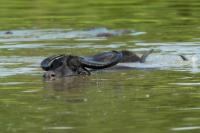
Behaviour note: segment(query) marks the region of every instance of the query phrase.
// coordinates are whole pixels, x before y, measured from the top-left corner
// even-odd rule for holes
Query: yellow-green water
[[[75,133],[142,133],[166,133],[181,132],[196,133],[200,132],[200,83],[199,79],[200,35],[200,2],[196,0],[185,1],[163,0],[152,1],[146,0],[75,0],[36,0],[32,1],[22,0],[13,0],[3,1],[0,1],[0,133],[10,133],[14,132],[21,133],[62,133],[66,132]],[[42,78],[42,71],[39,66],[41,60],[50,55],[63,53],[67,54],[86,55],[92,54],[113,49],[116,50],[126,49],[135,51],[139,53],[153,48],[155,51],[147,60],[146,64],[125,64],[134,67],[132,70],[125,70],[93,73],[90,77],[78,77],[59,79],[55,81],[48,82],[44,82]],[[124,29],[133,31],[131,34],[105,38],[93,37],[95,28],[100,33],[101,29],[114,30]],[[183,54],[190,60],[187,62],[181,61],[177,55]],[[9,30],[14,34],[4,34]]]

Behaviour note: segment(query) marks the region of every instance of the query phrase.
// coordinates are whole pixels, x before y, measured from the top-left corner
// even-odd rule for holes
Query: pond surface
[[[33,1],[21,0],[12,0],[8,1],[0,1],[0,117],[0,132],[5,133],[37,133],[60,133],[64,132],[77,133],[123,133],[172,133],[177,132],[200,133],[200,61],[200,3],[198,0],[182,1],[167,0],[163,1],[159,0],[153,2],[146,0],[123,0],[81,0],[37,0]],[[128,66],[134,68],[131,70],[125,70],[106,72],[100,72],[94,73],[90,76],[58,79],[54,81],[44,82],[42,78],[43,72],[40,67],[40,62],[46,57],[55,54],[61,54],[90,55],[109,50],[121,50],[123,49],[130,50],[140,54],[149,49],[154,49],[154,53],[149,56],[144,64],[136,63],[127,63],[122,65]],[[105,32],[114,33],[114,36],[97,36]],[[179,55],[185,55],[189,61],[182,61]],[[123,35],[122,30],[129,30],[129,33]]]

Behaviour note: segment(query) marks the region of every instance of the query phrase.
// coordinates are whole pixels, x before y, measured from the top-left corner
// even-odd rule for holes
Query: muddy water
[[[46,0],[28,1],[15,0],[11,1],[0,1],[0,117],[0,132],[4,133],[19,132],[50,132],[54,133],[61,132],[78,132],[82,133],[95,132],[99,133],[106,132],[120,132],[157,133],[184,132],[195,133],[200,131],[200,90],[199,74],[200,70],[200,18],[200,4],[197,0],[185,1],[170,1],[172,0],[151,2],[147,1],[132,1],[128,0],[122,1],[104,1],[100,0],[94,1],[88,0],[75,2],[71,0],[66,1]],[[121,50],[127,49],[140,54],[149,49],[154,49],[154,53],[149,56],[144,64],[136,63],[125,63],[120,65],[128,66],[134,68],[130,70],[108,71],[94,73],[90,76],[65,78],[52,81],[44,82],[42,78],[42,71],[39,65],[44,58],[50,55],[65,53],[63,54],[91,55],[99,52],[111,50]],[[182,61],[179,55],[185,55],[189,61]],[[113,36],[98,36],[106,33],[104,32],[113,34]],[[130,31],[123,34],[122,30]]]

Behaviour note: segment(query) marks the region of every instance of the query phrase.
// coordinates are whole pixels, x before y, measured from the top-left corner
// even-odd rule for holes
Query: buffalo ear
[[[81,66],[88,68],[97,69],[102,69],[110,67],[115,65],[120,62],[120,61],[122,58],[122,53],[117,51],[112,51],[110,52],[106,52],[96,55],[92,57],[80,57],[79,60],[80,64],[81,62]]]
[[[41,68],[46,71],[53,70],[59,67],[59,66],[63,65],[63,60],[65,56],[66,55],[54,55],[49,57],[48,57],[44,59],[41,63]]]

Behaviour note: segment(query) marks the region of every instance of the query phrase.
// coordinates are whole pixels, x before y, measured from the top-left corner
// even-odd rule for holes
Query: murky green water
[[[55,133],[65,132],[78,133],[120,133],[124,132],[129,133],[166,133],[181,132],[196,133],[200,132],[200,83],[199,79],[200,75],[199,63],[200,53],[200,2],[197,0],[192,0],[188,1],[184,0],[179,1],[167,0],[163,1],[159,0],[155,1],[140,0],[106,0],[36,0],[32,1],[22,0],[12,0],[8,1],[0,1],[0,133],[10,133],[14,132],[21,133],[38,133],[42,132]],[[128,49],[139,53],[152,48],[156,51],[146,60],[148,61],[144,64],[137,63],[133,64],[124,64],[133,67],[133,70],[128,70],[94,73],[88,77],[79,77],[60,79],[50,82],[44,82],[42,79],[42,71],[39,66],[42,59],[50,55],[63,53],[81,55],[87,55],[109,50],[114,50]],[[115,31],[122,29],[126,29],[133,31],[129,34],[110,37],[96,37],[95,34],[103,31],[101,30]],[[186,62],[181,61],[177,55],[183,54],[190,60]],[[9,30],[14,34],[5,34]]]

